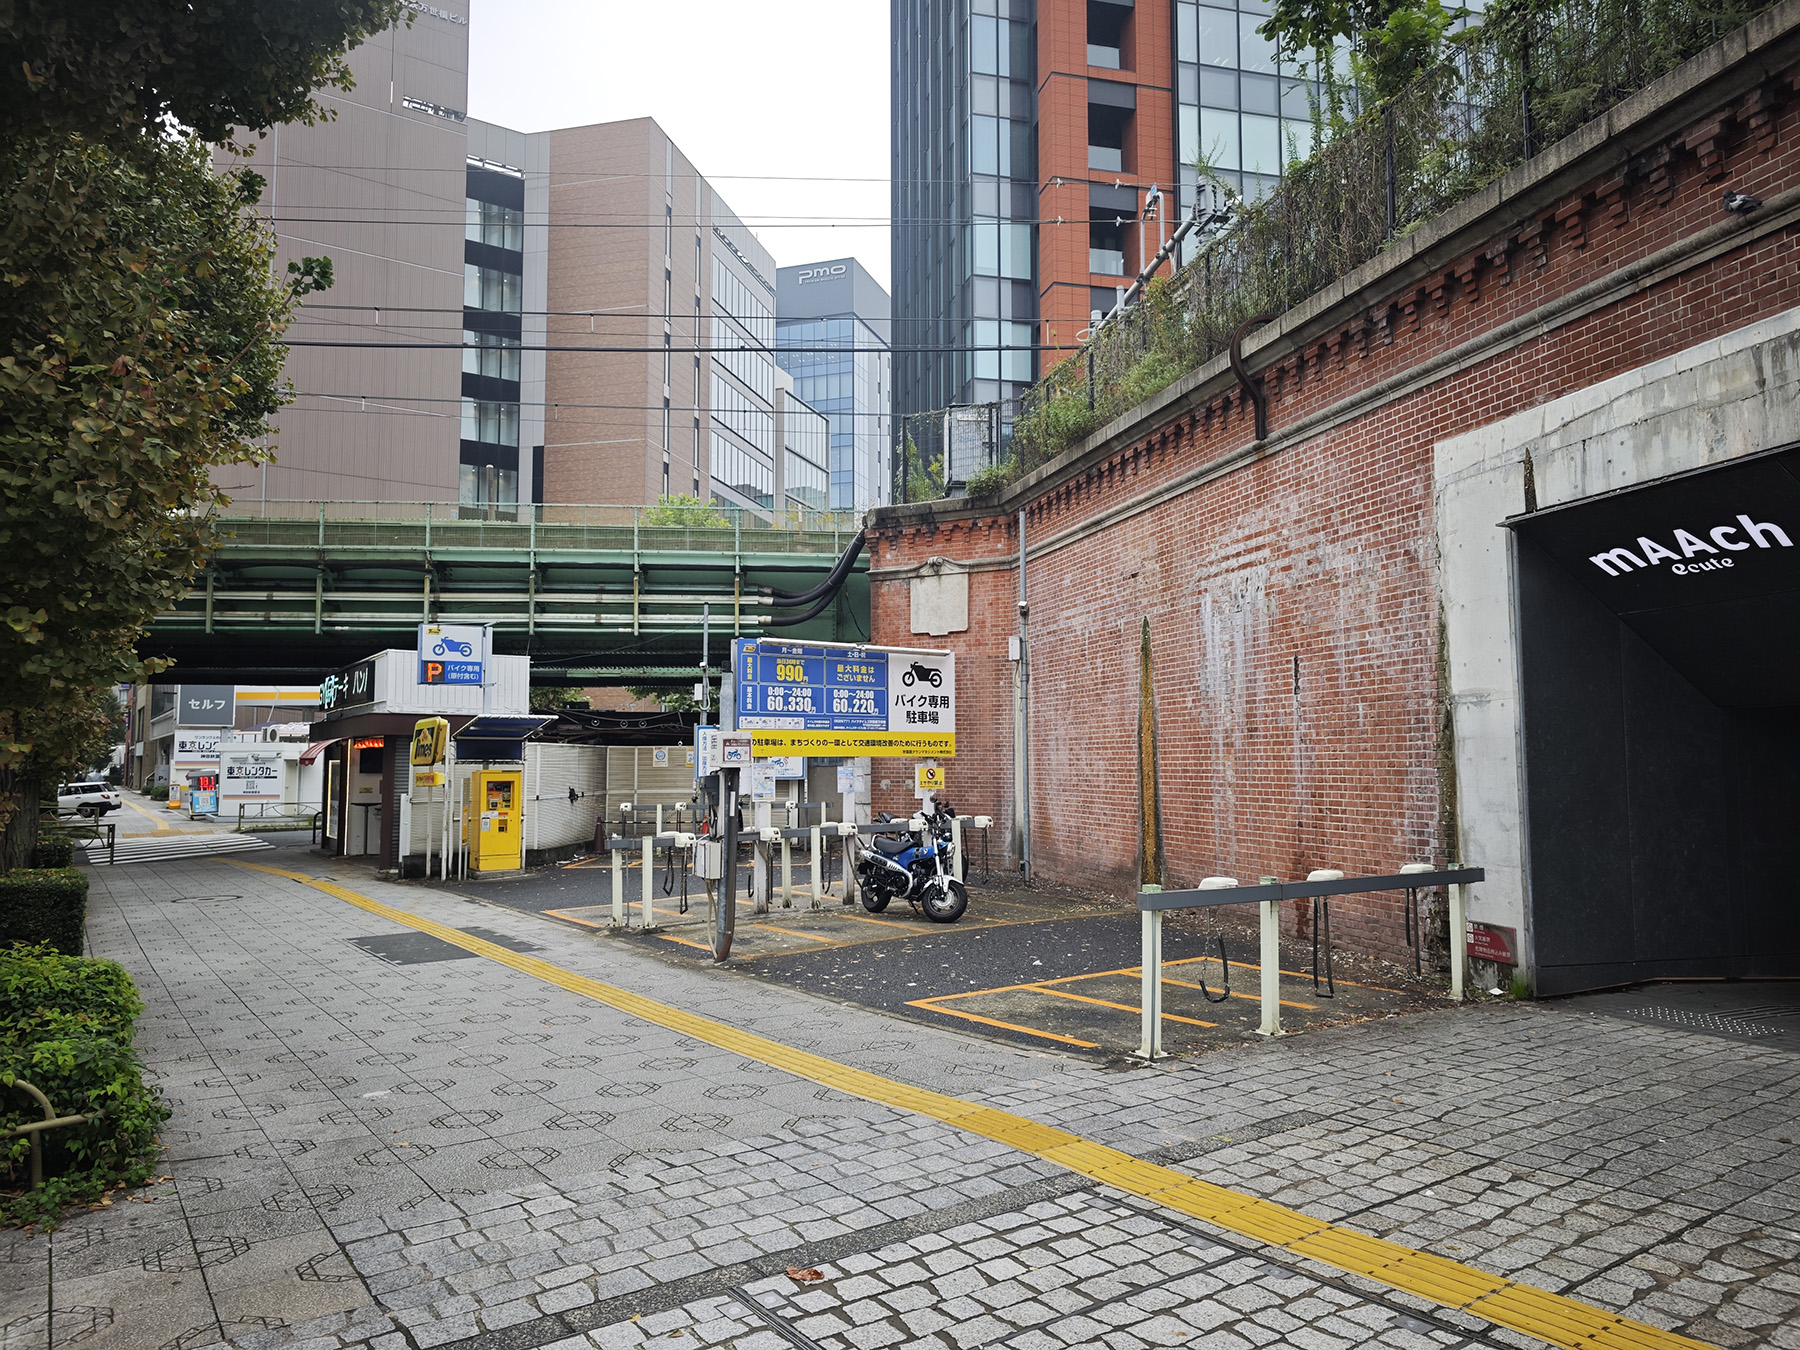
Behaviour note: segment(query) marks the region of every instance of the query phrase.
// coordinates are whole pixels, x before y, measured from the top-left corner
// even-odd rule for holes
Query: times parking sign
[[[752,733],[757,756],[807,755],[953,756],[956,714],[954,654],[944,652],[746,639],[734,643],[737,726]]]

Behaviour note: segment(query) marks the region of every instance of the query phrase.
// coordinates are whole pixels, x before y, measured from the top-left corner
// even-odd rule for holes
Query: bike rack
[[[687,912],[686,878],[691,873],[691,859],[697,835],[671,832],[632,838],[612,836],[605,843],[611,854],[612,891],[612,910],[610,927],[617,930],[629,930],[627,903],[624,896],[624,855],[629,852],[642,852],[642,877],[638,932],[656,932],[654,894],[655,850],[660,847],[672,853],[677,849],[687,850],[689,865],[683,872],[683,888],[679,912]]]
[[[44,1113],[43,1120],[9,1128],[4,1132],[8,1136],[29,1135],[31,1147],[31,1188],[35,1189],[42,1184],[42,1132],[67,1125],[87,1123],[93,1116],[89,1114],[75,1114],[57,1117],[46,1095],[32,1084],[22,1079],[15,1078],[12,1085],[30,1094],[41,1106]]]
[[[1451,954],[1450,998],[1460,1001],[1464,996],[1466,961],[1466,886],[1486,879],[1484,868],[1436,868],[1417,863],[1404,866],[1399,873],[1348,878],[1333,868],[1312,872],[1307,881],[1242,886],[1232,877],[1205,877],[1197,888],[1166,892],[1155,886],[1142,887],[1138,897],[1142,943],[1141,1037],[1138,1057],[1148,1060],[1165,1057],[1161,1039],[1162,1003],[1162,915],[1168,911],[1255,903],[1261,908],[1261,946],[1260,955],[1261,1019],[1257,1033],[1269,1037],[1284,1035],[1280,1025],[1279,906],[1283,901],[1298,899],[1321,901],[1331,896],[1390,890],[1412,892],[1444,885],[1449,895]]]

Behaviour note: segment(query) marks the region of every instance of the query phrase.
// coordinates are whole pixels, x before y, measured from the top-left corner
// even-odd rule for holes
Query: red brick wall
[[[1728,219],[1718,204],[1727,186],[1768,199],[1800,182],[1800,105],[1789,104],[1766,129],[1744,117],[1719,140],[1685,131],[1672,138],[1672,177],[1597,169],[1588,188],[1486,237],[1414,286],[1366,294],[1345,320],[1257,358],[1271,395],[1272,450],[1141,513],[1115,520],[1031,563],[1033,858],[1040,876],[1129,893],[1140,878],[1137,742],[1139,624],[1151,623],[1165,882],[1189,886],[1207,874],[1300,878],[1317,866],[1372,873],[1451,857],[1440,773],[1439,608],[1434,585],[1433,444],[1800,303],[1800,257],[1791,225],[1682,271],[1656,275],[1627,297],[1298,443],[1281,444],[1282,428]],[[962,562],[1017,554],[1016,507],[1025,506],[1032,548],[1130,503],[1177,476],[1251,444],[1248,409],[1234,392],[1178,418],[1144,422],[1108,454],[1076,461],[992,515],[954,504],[878,512],[872,527],[875,641],[911,644],[907,580],[883,575],[939,554]],[[959,652],[959,753],[949,771],[957,809],[1011,818],[1011,688],[1005,637],[1014,631],[1017,575],[1009,568],[972,575],[970,630],[945,640]],[[1398,896],[1334,900],[1334,938],[1352,947],[1393,954],[1404,951]],[[910,806],[910,779],[877,764],[877,809]],[[908,792],[904,803],[878,790],[884,776]]]

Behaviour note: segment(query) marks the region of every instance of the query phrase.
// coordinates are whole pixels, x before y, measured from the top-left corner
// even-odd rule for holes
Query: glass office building
[[[793,380],[795,397],[827,418],[829,442],[825,460],[828,476],[827,505],[832,509],[862,510],[891,501],[890,481],[892,362],[889,339],[890,297],[854,258],[844,258],[777,270],[776,359]]]
[[[899,414],[1014,398],[1034,380],[1033,327],[1038,312],[1033,227],[1037,212],[1033,125],[1035,119],[1034,0],[895,0],[893,7],[893,219],[894,315],[897,325],[894,410]]]
[[[1275,45],[1256,30],[1270,17],[1270,0],[1203,0],[1176,0],[1176,77],[1183,212],[1192,207],[1197,174],[1193,164],[1200,157],[1248,200],[1255,200],[1274,188],[1286,163],[1311,154],[1314,132],[1311,109],[1318,87],[1292,62],[1278,61]]]
[[[1004,448],[1012,401],[1048,367],[1080,348],[1096,311],[1106,312],[1194,202],[1198,159],[1251,200],[1271,190],[1288,161],[1312,151],[1311,86],[1256,30],[1268,17],[1268,0],[894,0],[892,220],[896,338],[895,413],[922,443],[953,420],[932,415],[959,405],[999,404],[997,444]],[[1160,220],[1150,212],[1161,191]]]

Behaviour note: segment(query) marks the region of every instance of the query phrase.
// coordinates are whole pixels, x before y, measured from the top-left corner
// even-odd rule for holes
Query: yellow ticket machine
[[[518,770],[480,770],[471,775],[471,799],[475,810],[470,821],[470,859],[472,872],[477,874],[520,870],[523,866],[523,772]]]

